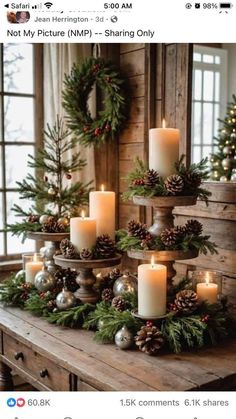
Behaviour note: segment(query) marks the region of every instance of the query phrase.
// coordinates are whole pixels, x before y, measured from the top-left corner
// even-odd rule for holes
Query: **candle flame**
[[[101,186],[101,191],[104,192],[105,191],[105,187],[103,183]]]
[[[33,260],[33,262],[37,262],[37,255],[38,254],[34,253]]]
[[[151,260],[151,264],[152,268],[154,268],[155,262],[154,255],[152,255]]]
[[[163,118],[162,123],[162,128],[166,128],[166,123],[165,118]]]
[[[82,210],[81,215],[81,216],[84,220],[85,216],[85,212],[86,211]]]

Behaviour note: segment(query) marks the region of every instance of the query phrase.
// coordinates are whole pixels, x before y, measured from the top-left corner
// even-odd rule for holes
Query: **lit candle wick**
[[[151,266],[153,270],[155,264],[154,255],[152,255],[151,262]]]
[[[101,191],[104,192],[105,188],[103,183],[101,186]]]
[[[37,254],[35,253],[33,257],[33,262],[37,262]]]
[[[165,130],[166,126],[166,122],[164,118],[163,117],[162,124],[162,128],[164,128]]]
[[[206,286],[209,286],[209,278],[206,278]]]
[[[81,213],[81,216],[83,220],[85,217],[85,212],[84,209]]]

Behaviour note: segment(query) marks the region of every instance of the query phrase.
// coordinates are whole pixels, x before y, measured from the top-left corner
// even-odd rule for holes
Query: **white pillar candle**
[[[153,260],[151,264],[143,264],[138,267],[138,313],[145,317],[158,317],[166,314],[166,307],[167,285],[167,269],[165,265],[155,264]]]
[[[97,227],[97,236],[100,236],[104,234],[108,234],[113,240],[115,237],[115,192],[109,191],[105,191],[102,184],[102,191],[94,191],[90,192],[89,199],[90,217],[96,219]]]
[[[161,176],[165,178],[170,175],[175,173],[175,162],[179,160],[179,152],[180,132],[178,129],[170,128],[165,128],[165,123],[163,120],[163,128],[156,128],[150,129],[149,134],[149,169],[153,169],[157,171]]]
[[[217,302],[218,290],[218,285],[214,283],[210,283],[208,279],[206,279],[206,282],[202,283],[198,283],[196,289],[198,300],[201,302],[205,300],[206,301],[210,304],[213,304]]]
[[[80,217],[75,217],[70,219],[70,240],[77,250],[79,253],[83,248],[90,249],[95,245],[96,241],[96,220],[91,218],[87,217],[84,216],[84,212],[82,212],[82,216]]]
[[[33,261],[27,262],[25,266],[25,279],[26,283],[30,283],[34,284],[34,280],[37,273],[42,270],[43,266],[43,262],[38,260],[37,259],[37,255],[35,254],[33,258]]]

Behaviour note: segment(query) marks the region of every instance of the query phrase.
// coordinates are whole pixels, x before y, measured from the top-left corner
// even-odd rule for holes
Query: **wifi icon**
[[[48,8],[49,10],[53,4],[54,3],[48,2],[44,3],[44,5]]]

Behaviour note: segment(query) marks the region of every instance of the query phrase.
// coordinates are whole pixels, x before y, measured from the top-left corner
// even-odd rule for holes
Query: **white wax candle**
[[[210,304],[213,304],[217,302],[218,289],[218,285],[214,283],[210,283],[207,279],[205,283],[198,283],[196,288],[198,299],[201,302],[205,300]]]
[[[84,214],[82,214],[82,217],[75,217],[70,219],[70,240],[77,250],[79,253],[83,248],[90,249],[95,245],[96,241],[96,220],[88,217],[84,217]]]
[[[34,284],[34,280],[37,273],[42,270],[43,266],[43,262],[37,260],[37,256],[35,254],[34,257],[33,261],[26,263],[25,268],[25,279],[26,283],[30,283]]]
[[[141,315],[146,317],[161,316],[166,314],[166,307],[167,285],[167,271],[166,266],[158,264],[150,263],[152,264],[143,264],[138,267],[138,313]]]
[[[158,128],[150,129],[149,134],[149,169],[153,169],[157,171],[160,175],[165,178],[170,175],[175,173],[175,169],[174,164],[179,158],[179,152],[180,132],[178,129],[170,128],[164,128]],[[162,126],[165,126],[164,121]]]
[[[109,191],[104,191],[102,186],[102,191],[94,191],[90,192],[89,199],[90,217],[96,219],[97,227],[97,237],[104,234],[108,234],[113,240],[115,237],[115,192]]]

